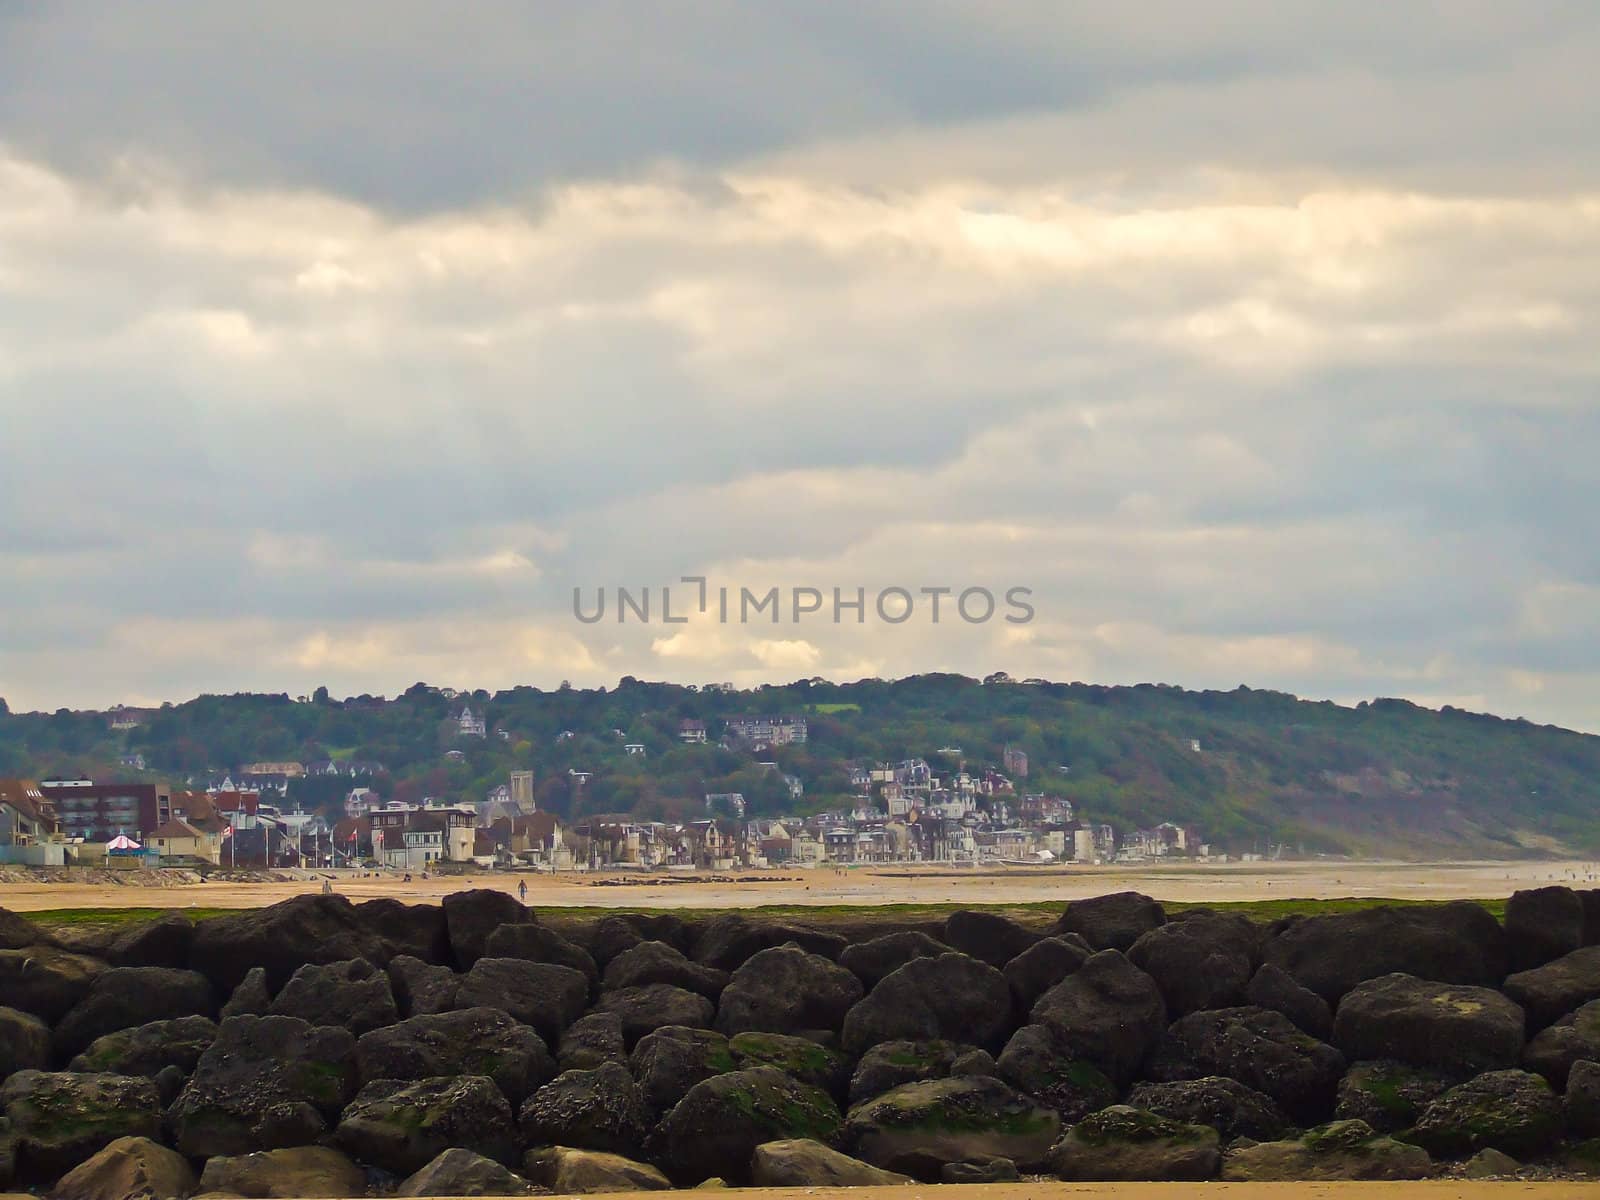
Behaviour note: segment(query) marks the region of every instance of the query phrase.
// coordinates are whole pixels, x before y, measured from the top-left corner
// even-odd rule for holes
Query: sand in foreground
[[[911,1185],[900,1187],[832,1188],[739,1188],[733,1193],[743,1200],[959,1200],[1075,1200],[1099,1196],[1112,1200],[1182,1200],[1196,1196],[1249,1200],[1508,1200],[1513,1196],[1527,1195],[1539,1200],[1593,1200],[1600,1192],[1600,1181],[1486,1182],[1436,1180],[1423,1182],[1333,1183],[1032,1183],[969,1185]],[[700,1193],[612,1193],[606,1200],[642,1200],[676,1194],[705,1195]]]

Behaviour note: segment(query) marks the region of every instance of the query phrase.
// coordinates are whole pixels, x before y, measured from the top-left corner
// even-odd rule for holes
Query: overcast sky
[[[879,3],[115,4],[0,6],[0,692],[15,709],[149,702],[231,690],[395,692],[419,679],[458,687],[613,683],[622,674],[696,682],[892,676],[936,669],[1097,681],[1269,687],[1342,700],[1395,695],[1600,730],[1600,5],[1550,2]],[[1032,623],[907,620],[660,624],[575,621],[571,590],[668,585],[684,574],[735,588],[1031,587]]]

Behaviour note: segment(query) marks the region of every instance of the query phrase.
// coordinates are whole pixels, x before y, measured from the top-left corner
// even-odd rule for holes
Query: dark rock
[[[608,1062],[593,1070],[568,1070],[532,1094],[522,1106],[518,1120],[526,1143],[533,1145],[558,1145],[621,1154],[641,1147],[652,1123],[643,1092],[624,1065]]]
[[[843,1154],[829,1146],[811,1139],[786,1139],[758,1145],[753,1153],[750,1171],[752,1185],[758,1187],[825,1188],[897,1185],[913,1182],[909,1177],[884,1170]]]
[[[1590,1001],[1600,999],[1600,946],[1591,946],[1573,952],[1540,967],[1512,974],[1504,982],[1502,990],[1526,1012],[1528,1034],[1533,1034]]]
[[[843,1024],[842,1045],[847,1052],[859,1054],[876,1043],[895,1040],[961,1040],[986,1047],[999,1046],[1010,1025],[1011,996],[1002,972],[968,956],[951,952],[934,959],[916,958],[891,973],[849,1011]]]
[[[59,1021],[87,995],[95,978],[108,968],[102,961],[41,945],[21,949],[0,951],[0,1005],[30,1013],[52,1024]]]
[[[1585,916],[1583,943],[1586,946],[1600,945],[1600,888],[1581,890],[1579,894],[1584,908]]]
[[[1434,1166],[1425,1150],[1377,1134],[1361,1120],[1337,1121],[1308,1132],[1300,1139],[1260,1143],[1231,1149],[1224,1161],[1221,1177],[1226,1181],[1261,1182],[1421,1180],[1431,1176]]]
[[[1585,930],[1585,904],[1577,892],[1566,886],[1550,886],[1516,892],[1506,901],[1504,924],[1510,956],[1509,964],[1512,971],[1528,970],[1554,960],[1583,947]]]
[[[446,895],[442,902],[449,942],[456,967],[465,972],[487,953],[487,940],[500,926],[533,923],[535,915],[511,893],[490,889],[475,889]]]
[[[1166,923],[1166,916],[1160,904],[1149,897],[1130,891],[1071,902],[1057,923],[1056,932],[1080,934],[1092,949],[1099,951],[1109,949],[1127,951],[1140,936]]]
[[[533,1191],[533,1185],[495,1161],[464,1148],[452,1148],[443,1152],[399,1185],[394,1195],[401,1197],[470,1197],[526,1195]]]
[[[368,1186],[366,1172],[342,1152],[327,1146],[298,1146],[231,1156],[214,1156],[206,1162],[199,1184],[201,1195],[249,1197],[261,1200],[295,1200],[299,1198],[323,1198],[356,1197],[364,1194]]]
[[[588,952],[555,932],[535,922],[503,925],[490,934],[485,945],[485,957],[519,959],[565,966],[580,971],[593,986],[599,982],[599,970],[594,960]]]
[[[907,1084],[853,1107],[845,1123],[846,1146],[865,1161],[927,1181],[938,1180],[944,1164],[1009,1158],[1025,1171],[1037,1168],[1045,1160],[1060,1131],[1061,1118],[995,1077],[964,1076]]]
[[[1303,1033],[1280,1014],[1251,1006],[1193,1013],[1172,1024],[1170,1032],[1205,1073],[1225,1075],[1270,1096],[1289,1117],[1305,1125],[1325,1119],[1331,1111],[1337,1087],[1346,1063],[1340,1051]]]
[[[43,1070],[49,1067],[51,1059],[51,1032],[48,1026],[36,1016],[12,1008],[0,1008],[0,1080],[20,1070]]]
[[[614,958],[646,940],[637,927],[623,916],[608,916],[596,923],[584,940],[584,945],[602,973]]]
[[[506,1098],[490,1079],[479,1076],[458,1076],[406,1082],[385,1079],[367,1084],[345,1109],[333,1136],[334,1143],[355,1159],[401,1176],[416,1172],[449,1148],[464,1148],[503,1164],[515,1162],[521,1149],[514,1117]]]
[[[1128,1099],[1129,1105],[1181,1122],[1208,1126],[1217,1131],[1224,1143],[1243,1137],[1258,1141],[1267,1141],[1282,1137],[1288,1126],[1285,1117],[1271,1098],[1230,1078],[1219,1076],[1209,1076],[1197,1080],[1160,1083],[1142,1083],[1135,1086]]]
[[[864,990],[858,977],[828,959],[807,952],[795,945],[784,945],[757,952],[736,971],[720,997],[715,1023],[717,1030],[729,1035],[745,1032],[792,1033],[803,1030],[837,1030],[852,1007],[863,998]]]
[[[1334,1115],[1337,1120],[1360,1119],[1380,1134],[1397,1132],[1410,1128],[1426,1108],[1459,1080],[1440,1072],[1392,1060],[1352,1063],[1339,1084]]]
[[[1258,929],[1247,918],[1200,910],[1141,935],[1127,953],[1128,960],[1155,980],[1172,1018],[1191,1012],[1243,1003],[1260,941]]]
[[[1382,906],[1356,912],[1294,919],[1279,928],[1263,945],[1263,961],[1279,967],[1333,1005],[1360,982],[1398,972],[1441,982],[1496,987],[1506,974],[1506,937],[1499,923],[1482,905],[1460,901],[1434,905]]]
[[[1154,981],[1115,950],[1096,952],[1074,973],[1040,997],[1031,1011],[1031,1022],[1049,1026],[1074,1057],[1094,1064],[1120,1087],[1127,1084],[1166,1026],[1165,1004]]]
[[[655,1167],[613,1154],[562,1147],[531,1149],[524,1158],[524,1172],[531,1180],[559,1196],[598,1192],[627,1192],[671,1189],[672,1183]]]
[[[630,1046],[649,1033],[668,1026],[711,1027],[715,1011],[710,1000],[700,994],[666,984],[654,984],[603,993],[596,1009],[617,1015],[622,1025],[625,1042]]]
[[[1600,1061],[1600,1001],[1592,1001],[1538,1033],[1524,1051],[1522,1065],[1546,1078],[1556,1090],[1565,1090],[1571,1067],[1580,1060]]]
[[[29,947],[52,944],[55,939],[32,921],[8,909],[0,908],[0,950],[24,949]]]
[[[1435,1155],[1460,1158],[1489,1146],[1519,1158],[1537,1155],[1551,1148],[1563,1134],[1564,1118],[1560,1100],[1542,1077],[1518,1070],[1488,1072],[1447,1091],[1427,1107],[1411,1132],[1411,1139]]]
[[[847,1095],[851,1077],[851,1062],[846,1056],[806,1038],[763,1032],[743,1032],[731,1038],[727,1046],[740,1069],[768,1066],[776,1067],[797,1080],[823,1089],[838,1101]]]
[[[430,964],[414,956],[402,955],[391,960],[386,968],[397,1007],[403,1017],[408,1017],[446,1012],[456,1008],[460,976],[447,966]]]
[[[424,1014],[364,1035],[356,1042],[354,1056],[360,1082],[364,1084],[383,1079],[415,1081],[444,1076],[480,1076],[490,1078],[514,1105],[554,1077],[557,1068],[539,1034],[498,1009],[476,1008],[437,1014]]]
[[[215,1022],[203,1016],[189,1016],[155,1022],[105,1035],[92,1043],[68,1065],[71,1071],[89,1073],[100,1072],[128,1076],[143,1076],[153,1079],[169,1068],[175,1067],[185,1076],[193,1072],[205,1050],[215,1041],[219,1027]]]
[[[983,911],[959,910],[947,917],[943,933],[943,941],[953,949],[1000,968],[1038,942],[1043,935],[1025,928],[1004,916]]]
[[[1003,970],[1011,990],[1017,1011],[1027,1013],[1040,996],[1080,968],[1092,953],[1077,935],[1070,937],[1048,937],[1040,940],[1005,964]]]
[[[485,1007],[500,1008],[518,1020],[534,1027],[549,1044],[555,1044],[564,1030],[585,1011],[589,994],[589,982],[582,973],[569,967],[511,959],[480,958],[462,978],[457,991],[456,1006],[462,1009]]]
[[[847,943],[837,935],[801,926],[770,923],[755,923],[737,913],[711,918],[694,936],[692,957],[698,962],[731,972],[759,951],[792,941],[808,952],[836,961]]]
[[[1584,1061],[1574,1064],[1568,1075],[1564,1105],[1568,1129],[1574,1137],[1585,1138],[1600,1137],[1600,1061]]]
[[[559,1070],[593,1069],[607,1062],[627,1063],[628,1055],[620,1018],[615,1013],[597,1012],[582,1017],[564,1032],[559,1044],[557,1058]]]
[[[983,1075],[996,1076],[998,1067],[995,1057],[988,1051],[981,1048],[971,1048],[958,1055],[951,1065],[949,1074],[954,1075]]]
[[[719,1174],[735,1182],[747,1182],[754,1149],[767,1142],[804,1137],[834,1146],[838,1141],[842,1119],[834,1103],[823,1090],[800,1083],[774,1068],[763,1067],[719,1075],[695,1084],[662,1120],[654,1136],[660,1160],[672,1177],[689,1184]]]
[[[606,967],[603,978],[605,989],[613,991],[656,984],[665,984],[691,991],[715,1000],[730,981],[727,972],[692,961],[675,948],[663,942],[642,941],[613,957]]]
[[[1016,1182],[1021,1181],[1021,1174],[1012,1159],[994,1158],[978,1162],[945,1163],[941,1168],[939,1181],[948,1184],[992,1184]]]
[[[1299,983],[1287,972],[1275,964],[1265,963],[1255,971],[1246,989],[1246,1003],[1281,1013],[1304,1032],[1323,1041],[1329,1040],[1333,1032],[1333,1012],[1327,1001]]]
[[[223,1020],[213,1043],[202,1053],[192,1077],[166,1115],[178,1149],[190,1158],[244,1154],[248,1151],[308,1143],[319,1137],[355,1091],[354,1038],[346,1029],[330,1026],[313,1026],[298,1018],[242,1016]]]
[[[409,956],[434,965],[448,965],[454,961],[449,937],[446,914],[442,906],[430,904],[409,905],[392,898],[378,898],[355,905],[356,922],[377,936],[388,949],[388,957]]]
[[[950,951],[950,947],[919,931],[906,930],[883,935],[867,941],[846,946],[839,956],[839,964],[857,975],[866,989],[870,990],[891,973],[914,958],[935,958]]]
[[[661,1114],[681,1100],[693,1086],[707,1079],[739,1069],[725,1037],[708,1029],[671,1026],[661,1028],[641,1038],[633,1050],[629,1060],[630,1071],[643,1089],[646,1102],[654,1113]]]
[[[942,1040],[917,1041],[897,1040],[877,1044],[868,1049],[856,1065],[848,1090],[849,1104],[854,1105],[908,1083],[949,1077],[956,1060],[973,1048]]]
[[[216,1010],[210,982],[200,973],[159,967],[121,967],[99,972],[82,1000],[56,1024],[53,1039],[56,1053],[63,1058],[73,1056],[102,1035],[158,1021],[193,1015],[211,1016]]]
[[[62,1177],[51,1191],[51,1200],[175,1200],[192,1195],[196,1187],[195,1172],[181,1155],[147,1137],[123,1137],[112,1142]]]
[[[175,912],[168,912],[150,921],[140,923],[118,934],[108,946],[105,957],[115,967],[157,967],[180,968],[187,967],[194,936],[194,925],[185,915]]]
[[[1522,1166],[1510,1156],[1492,1148],[1486,1148],[1474,1155],[1463,1165],[1462,1178],[1472,1180],[1499,1179],[1516,1177]]]
[[[1486,988],[1425,981],[1406,974],[1390,974],[1357,985],[1340,1001],[1335,1020],[1334,1043],[1352,1060],[1387,1058],[1465,1075],[1511,1066],[1519,1062],[1524,1040],[1523,1010],[1499,993]]]
[[[385,942],[364,925],[348,898],[336,895],[301,895],[268,907],[199,921],[195,927],[189,965],[209,978],[220,994],[231,994],[254,966],[264,968],[269,989],[276,993],[300,967],[308,963],[330,963],[362,958],[382,965],[390,957]]]
[[[161,1130],[161,1110],[155,1085],[148,1079],[102,1074],[54,1073],[26,1069],[10,1076],[0,1087],[0,1113],[7,1119],[16,1148],[16,1174],[21,1179],[42,1182],[53,1180],[118,1139],[128,1137],[159,1139]]]
[[[1059,1113],[1064,1122],[1071,1123],[1116,1102],[1119,1093],[1116,1084],[1096,1065],[1080,1057],[1065,1037],[1052,1027],[1036,1023],[1023,1026],[1012,1037],[997,1061],[995,1075]]]
[[[1070,1181],[1194,1181],[1214,1178],[1222,1161],[1217,1130],[1207,1125],[1188,1124],[1126,1105],[1117,1105],[1102,1110],[1077,1123],[1051,1151],[1050,1166],[1059,1178]]]
[[[233,991],[227,1002],[223,1006],[219,1015],[221,1019],[249,1015],[260,1016],[267,1015],[271,1007],[272,995],[264,968],[257,967],[251,969]]]
[[[394,1024],[401,1016],[386,972],[363,959],[333,964],[310,964],[297,970],[271,1003],[270,1014],[299,1017],[315,1024],[343,1026],[358,1036],[369,1031]]]

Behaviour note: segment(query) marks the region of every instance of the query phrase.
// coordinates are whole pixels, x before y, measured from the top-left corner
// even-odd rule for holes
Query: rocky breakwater
[[[1031,1176],[1081,1180],[1413,1179],[1451,1173],[1580,1172],[1600,1165],[1600,894],[1547,888],[1514,896],[1503,923],[1473,903],[1393,907],[1261,924],[1232,913],[1173,911],[1132,893],[1070,903],[1057,921],[1029,928],[990,913],[954,913],[946,922],[855,927],[856,936],[737,915],[686,921],[670,915],[619,914],[553,929],[500,891],[462,891],[434,907],[320,896],[194,923],[175,913],[135,928],[61,938],[0,909],[0,1190],[32,1188],[63,1200],[162,1200],[214,1192],[239,1196],[490,1195],[751,1184],[814,1185],[996,1181]]]

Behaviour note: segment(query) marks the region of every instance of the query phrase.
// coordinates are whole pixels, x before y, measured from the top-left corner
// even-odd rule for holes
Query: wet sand
[[[670,876],[625,872],[543,874],[495,872],[404,881],[399,875],[332,872],[334,889],[356,901],[383,896],[432,903],[449,893],[477,886],[513,891],[525,880],[530,904],[538,907],[665,908],[679,909],[784,906],[870,906],[888,904],[959,904],[1000,906],[1059,902],[1123,890],[1140,890],[1163,900],[1192,903],[1361,897],[1425,900],[1504,898],[1517,889],[1553,883],[1600,887],[1600,864],[1582,862],[1351,863],[1289,862],[1081,867],[956,869],[929,865],[740,871],[744,883],[677,873]],[[321,891],[322,875],[285,882],[216,882],[177,887],[42,882],[0,883],[0,906],[22,911],[97,907],[244,908],[265,906],[295,895]]]

